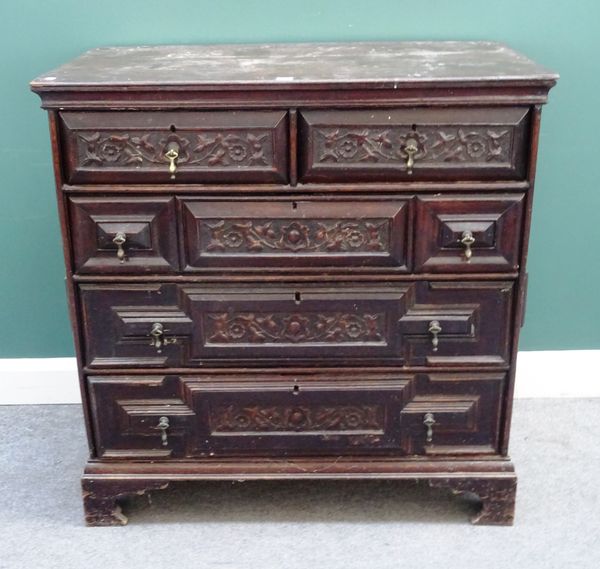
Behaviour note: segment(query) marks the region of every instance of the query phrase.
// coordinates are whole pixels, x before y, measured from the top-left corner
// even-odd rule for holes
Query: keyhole
[[[301,302],[301,293],[298,291],[296,291],[294,296],[295,298],[295,303],[298,304]]]
[[[175,125],[171,124],[169,128],[170,131],[174,133],[175,131],[176,133],[176,129]]]
[[[416,124],[412,124],[411,127],[412,131],[416,131],[417,127],[417,125]]]
[[[300,391],[299,385],[295,384],[292,390],[293,395],[298,395]]]
[[[292,209],[295,209],[293,210],[297,209],[297,202],[293,201],[292,204]]]

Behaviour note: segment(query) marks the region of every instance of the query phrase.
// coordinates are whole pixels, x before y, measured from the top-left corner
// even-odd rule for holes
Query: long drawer
[[[415,365],[507,365],[514,283],[501,281],[466,282],[420,281],[383,284],[228,284],[82,284],[79,289],[82,306],[86,364],[90,367],[196,367],[209,363],[217,365],[261,365],[267,363],[293,365],[299,362],[324,366],[353,361]]]
[[[410,374],[399,372],[378,373],[363,369],[314,374],[299,372],[204,373],[192,376],[94,376],[87,378],[98,455],[105,459],[153,459],[192,458],[215,456],[256,455],[382,454],[398,455],[491,454],[496,452],[501,394],[505,379],[504,373]]]
[[[383,268],[400,272],[448,272],[463,273],[518,270],[518,251],[523,212],[524,194],[493,193],[481,195],[422,195],[391,199],[293,199],[289,198],[213,199],[202,197],[73,197],[69,200],[75,268],[79,274],[108,273],[114,274],[189,273],[216,269],[255,271],[272,268],[297,272],[308,267],[355,268]]]

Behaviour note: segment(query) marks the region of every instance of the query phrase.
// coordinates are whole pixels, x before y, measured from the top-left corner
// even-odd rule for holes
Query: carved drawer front
[[[416,211],[415,271],[420,272],[466,272],[489,271],[516,271],[519,267],[518,259],[523,209],[523,194],[515,195],[465,196],[444,196],[418,197]]]
[[[323,376],[281,377],[242,376],[235,378],[201,378],[184,381],[201,419],[199,427],[202,433],[198,438],[195,454],[249,454],[253,453],[287,455],[336,453],[379,452],[399,448],[398,414],[410,392],[411,377],[367,373],[356,375],[356,379]]]
[[[66,177],[69,183],[114,183],[261,182],[279,183],[287,181],[287,114],[279,111],[211,112],[65,112],[61,113],[66,165]]]
[[[449,180],[522,179],[526,176],[528,109],[524,107],[495,108],[455,108],[441,109],[425,108],[378,110],[302,111],[300,120],[301,178],[305,182],[396,180]]]
[[[411,374],[394,372],[374,372],[367,369],[346,370],[325,373],[262,371],[241,374],[206,372],[196,376],[93,376],[88,379],[96,446],[99,456],[106,459],[155,459],[277,454],[281,455],[382,453],[392,455],[492,454],[496,452],[501,396],[505,378],[504,373],[470,373]]]
[[[492,454],[497,452],[497,448],[501,401],[506,378],[504,373],[491,373],[462,372],[452,373],[418,374],[415,379],[414,395],[400,413],[400,427],[402,448],[406,454],[442,455]]]
[[[344,362],[395,363],[414,365],[507,365],[513,282],[423,282],[382,285],[233,285],[229,284],[197,285],[154,284],[140,285],[80,285],[87,364],[92,367],[193,367],[209,363],[217,365],[277,363],[283,365],[302,363],[334,366]]]
[[[146,274],[174,272],[179,270],[179,264],[176,231],[175,199],[167,197],[139,198],[124,197],[114,198],[77,198],[69,198],[75,270],[80,273]]]
[[[186,270],[193,271],[209,267],[246,268],[277,267],[288,268],[314,266],[390,266],[407,271],[406,240],[408,229],[408,205],[406,201],[295,201],[287,200],[251,201],[203,201],[199,199],[184,199],[182,205],[185,263]]]

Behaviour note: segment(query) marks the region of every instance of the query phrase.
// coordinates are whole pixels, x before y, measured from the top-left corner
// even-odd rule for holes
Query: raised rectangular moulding
[[[60,113],[66,175],[68,183],[236,183],[241,182],[270,183],[283,183],[287,181],[288,173],[287,113],[282,111],[192,112],[177,111],[163,112],[140,112],[116,111],[112,112],[64,112]]]
[[[72,197],[68,200],[72,226],[72,242],[75,271],[81,274],[99,273],[122,274],[143,274],[179,272],[179,259],[176,234],[175,197],[130,197]]]
[[[300,179],[304,182],[332,182],[430,180],[490,180],[494,179],[517,180],[526,178],[527,169],[529,109],[525,107],[453,108],[416,108],[396,109],[304,111],[300,114]]]
[[[410,374],[403,372],[379,372],[353,369],[352,378],[346,373],[288,373],[265,371],[242,374],[231,373],[184,376],[90,376],[87,381],[91,399],[98,453],[105,459],[144,459],[165,460],[219,456],[269,455],[286,456],[335,454],[446,455],[497,454],[499,396],[505,380],[505,373]]]
[[[227,201],[214,201],[191,198],[181,200],[183,235],[184,265],[186,271],[195,271],[211,267],[254,269],[277,267],[291,269],[298,267],[328,266],[347,267],[392,267],[403,272],[407,271],[408,202],[400,200],[381,201],[333,200],[294,201],[290,199]]]
[[[418,196],[416,200],[416,225],[418,237],[415,241],[415,272],[450,272],[465,273],[483,271],[516,271],[519,267],[519,250],[524,198],[523,194],[493,194],[476,196],[468,195],[454,195]]]
[[[87,365],[91,367],[197,367],[208,364],[225,365],[299,364],[332,366],[349,361],[414,365],[479,365],[508,366],[509,334],[514,283],[493,281],[470,282],[421,281],[391,284],[350,284],[326,286],[311,284],[286,285],[246,284],[183,285],[169,284],[80,284]]]

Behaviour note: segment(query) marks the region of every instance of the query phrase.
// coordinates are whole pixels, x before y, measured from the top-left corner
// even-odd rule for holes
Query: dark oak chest
[[[507,451],[518,336],[523,317],[527,277],[525,267],[541,108],[557,76],[498,43],[446,42],[98,48],[31,83],[49,114],[68,286],[90,449],[83,480],[86,520],[93,526],[125,523],[117,500],[179,480],[305,478],[375,478],[416,479],[480,496],[483,505],[476,522],[508,524],[513,520],[516,479]]]

